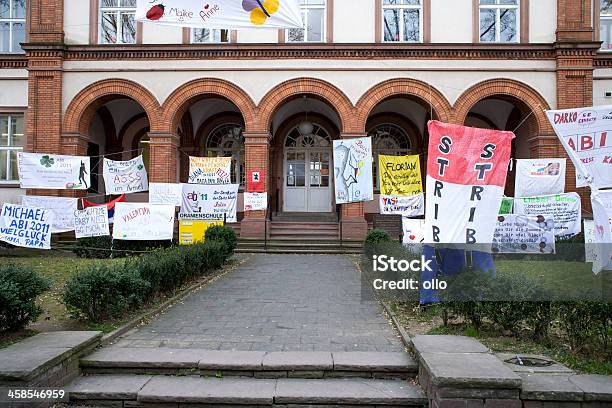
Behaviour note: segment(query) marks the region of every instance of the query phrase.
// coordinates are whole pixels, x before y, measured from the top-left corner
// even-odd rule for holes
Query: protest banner
[[[178,183],[149,183],[149,203],[156,204],[171,204],[176,206],[180,206],[182,202],[182,184]]]
[[[115,212],[113,234],[113,239],[124,240],[133,240],[137,241],[144,240],[173,240],[175,212],[175,206],[167,204],[132,203],[119,202],[115,206]]]
[[[123,194],[140,192],[148,190],[148,178],[142,155],[131,160],[125,161],[115,161],[104,158],[103,162],[103,174],[106,194]]]
[[[210,227],[220,225],[218,226],[223,226],[223,221],[212,221],[190,220],[179,220],[179,245],[189,245],[204,241],[206,232]]]
[[[425,237],[425,221],[418,219],[411,219],[406,217],[402,217],[402,223],[403,233],[402,242],[404,246],[410,250],[413,254],[420,255],[423,253],[423,244]]]
[[[149,0],[137,0],[136,21],[183,27],[217,29],[262,28],[273,29],[303,28],[302,20],[299,6],[296,0],[227,0],[215,2],[204,2],[196,0],[166,0],[153,2]]]
[[[511,215],[499,216],[495,230],[492,245],[492,252],[496,253],[555,254],[554,220],[540,215],[537,216],[510,214]]]
[[[59,197],[35,196],[22,196],[22,200],[21,204],[26,207],[37,208],[41,208],[49,211],[53,213],[53,220],[51,229],[51,233],[59,233],[71,231],[75,229],[74,217],[73,214],[76,209],[77,211],[78,202],[77,198]]]
[[[592,270],[596,274],[604,270],[612,270],[612,190],[600,191],[596,190],[592,191],[591,198],[595,228],[595,250]]]
[[[514,209],[514,198],[504,197],[503,197],[499,212],[500,215],[511,214],[513,213]]]
[[[552,126],[576,168],[577,187],[584,187],[589,186],[594,190],[606,187],[612,187],[612,136],[607,136],[612,130],[612,105],[607,106],[601,106],[561,110],[550,110],[546,112]]]
[[[114,220],[115,207],[116,203],[124,202],[126,198],[126,194],[122,194],[121,196],[107,203],[98,204],[90,201],[84,198],[82,200],[83,208],[95,207],[100,206],[105,206],[107,209],[109,221],[109,224],[113,224]]]
[[[56,155],[19,152],[17,156],[19,179],[21,188],[40,189],[58,189],[87,190],[90,186],[90,157]]]
[[[564,193],[565,189],[566,159],[517,159],[515,167],[516,171],[515,186],[515,197],[519,198],[526,197],[532,197]]]
[[[258,169],[256,170],[252,170],[248,171],[247,186],[247,192],[256,193],[265,193],[265,169]]]
[[[216,185],[227,184],[231,184],[231,157],[189,157],[190,161],[188,183],[195,184]]]
[[[4,203],[2,206],[2,212],[0,215],[0,240],[12,245],[29,248],[44,249],[50,249],[51,241],[51,232],[53,220],[53,212],[44,209],[28,207],[14,204]]]
[[[379,201],[380,213],[388,215],[401,215],[405,217],[411,217],[423,215],[425,202],[423,193],[410,196],[387,196],[379,195]]]
[[[380,187],[379,206],[381,214],[396,214],[409,217],[423,215],[424,213],[424,200],[420,168],[419,155],[405,156],[393,156],[379,155],[379,183]]]
[[[481,129],[430,121],[428,125],[430,134],[428,161],[425,243],[490,244],[495,230],[495,220],[501,205],[514,134],[509,132]]]
[[[581,233],[581,201],[580,196],[576,193],[565,193],[540,197],[520,198],[515,198],[514,213],[521,215],[542,215],[548,218],[553,218],[555,222],[555,236],[572,236]]]
[[[73,213],[75,228],[75,235],[77,239],[89,237],[110,236],[108,212],[106,206],[96,206],[83,209],[84,210],[75,210]]]
[[[594,262],[596,258],[596,252],[595,229],[595,225],[594,221],[590,220],[584,220],[583,223],[584,238],[585,244],[585,262]]]
[[[215,214],[226,214],[226,222],[237,222],[237,204],[239,184],[221,185],[217,186],[213,185],[183,184],[182,189],[181,219],[202,219],[207,220],[211,218],[200,218],[200,215]]]
[[[246,192],[244,195],[244,211],[260,211],[258,210],[265,211],[267,208],[267,193],[253,193]]]
[[[372,154],[371,137],[365,137],[363,138],[333,140],[334,168],[335,186],[336,204],[344,204],[348,203],[369,201],[373,200]]]

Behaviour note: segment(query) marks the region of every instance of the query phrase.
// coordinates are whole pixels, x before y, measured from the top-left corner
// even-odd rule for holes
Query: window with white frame
[[[479,0],[479,38],[481,43],[482,42],[515,43],[519,41],[519,28],[520,20],[519,16],[520,10],[520,0]]]
[[[379,160],[378,155],[401,156],[410,154],[411,150],[411,144],[410,139],[405,131],[398,125],[391,123],[383,123],[374,127],[368,134],[372,139],[373,151],[373,184],[375,189],[379,190],[378,164]]]
[[[100,43],[105,44],[132,44],[136,43],[136,22],[135,18],[136,8],[136,0],[100,0]]]
[[[227,123],[217,127],[212,130],[207,139],[206,146],[206,157],[232,157],[231,177],[232,183],[239,183],[242,187],[245,183],[245,154],[243,130],[242,125],[233,123]]]
[[[25,42],[26,8],[26,0],[0,0],[0,53],[19,53],[23,52],[20,43]]]
[[[286,38],[287,42],[325,42],[326,38],[326,0],[299,0],[302,19],[304,25],[302,29],[288,29],[286,32]]]
[[[23,114],[6,114],[0,113],[0,183],[5,182],[18,182],[17,153],[23,150],[24,140],[24,118]]]
[[[612,50],[612,0],[600,0],[600,41],[602,41],[602,50]]]
[[[384,0],[382,5],[383,31],[383,37],[385,42],[423,42],[423,23],[422,0]]]
[[[218,29],[196,28],[191,29],[191,43],[196,44],[221,43],[230,43],[230,37],[229,30],[225,29]]]

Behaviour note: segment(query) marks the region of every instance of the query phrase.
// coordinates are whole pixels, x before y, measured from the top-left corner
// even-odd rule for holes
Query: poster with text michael
[[[515,136],[512,132],[481,129],[430,121],[428,127],[430,136],[429,141],[426,188],[427,193],[425,243],[484,244],[492,242],[497,218],[503,195],[511,152],[511,142]]]

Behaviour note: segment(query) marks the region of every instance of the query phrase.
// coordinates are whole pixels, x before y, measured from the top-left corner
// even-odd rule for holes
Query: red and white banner
[[[492,243],[496,222],[503,195],[511,152],[511,142],[515,136],[512,132],[481,129],[430,121],[428,125],[429,133],[429,146],[427,170],[427,186],[425,243],[482,244]]]

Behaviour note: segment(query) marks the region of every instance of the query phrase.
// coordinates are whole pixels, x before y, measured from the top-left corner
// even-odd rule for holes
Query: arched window
[[[316,124],[311,124],[308,122],[304,122],[292,129],[289,133],[286,139],[285,146],[287,148],[325,147],[331,146],[330,136],[322,127]],[[309,129],[311,125],[313,129]]]
[[[384,123],[376,126],[367,134],[372,138],[373,160],[373,180],[375,189],[379,189],[378,170],[378,158],[379,154],[385,155],[398,156],[410,154],[412,148],[410,140],[407,134],[400,126],[390,123]]]
[[[206,146],[206,157],[232,157],[232,162],[231,177],[233,183],[245,184],[245,154],[243,130],[243,126],[235,123],[227,123],[216,127],[210,133],[207,139]]]
[[[331,139],[329,135],[325,129],[319,125],[305,121],[292,129],[287,136],[285,143],[286,155],[286,187],[330,187]]]

